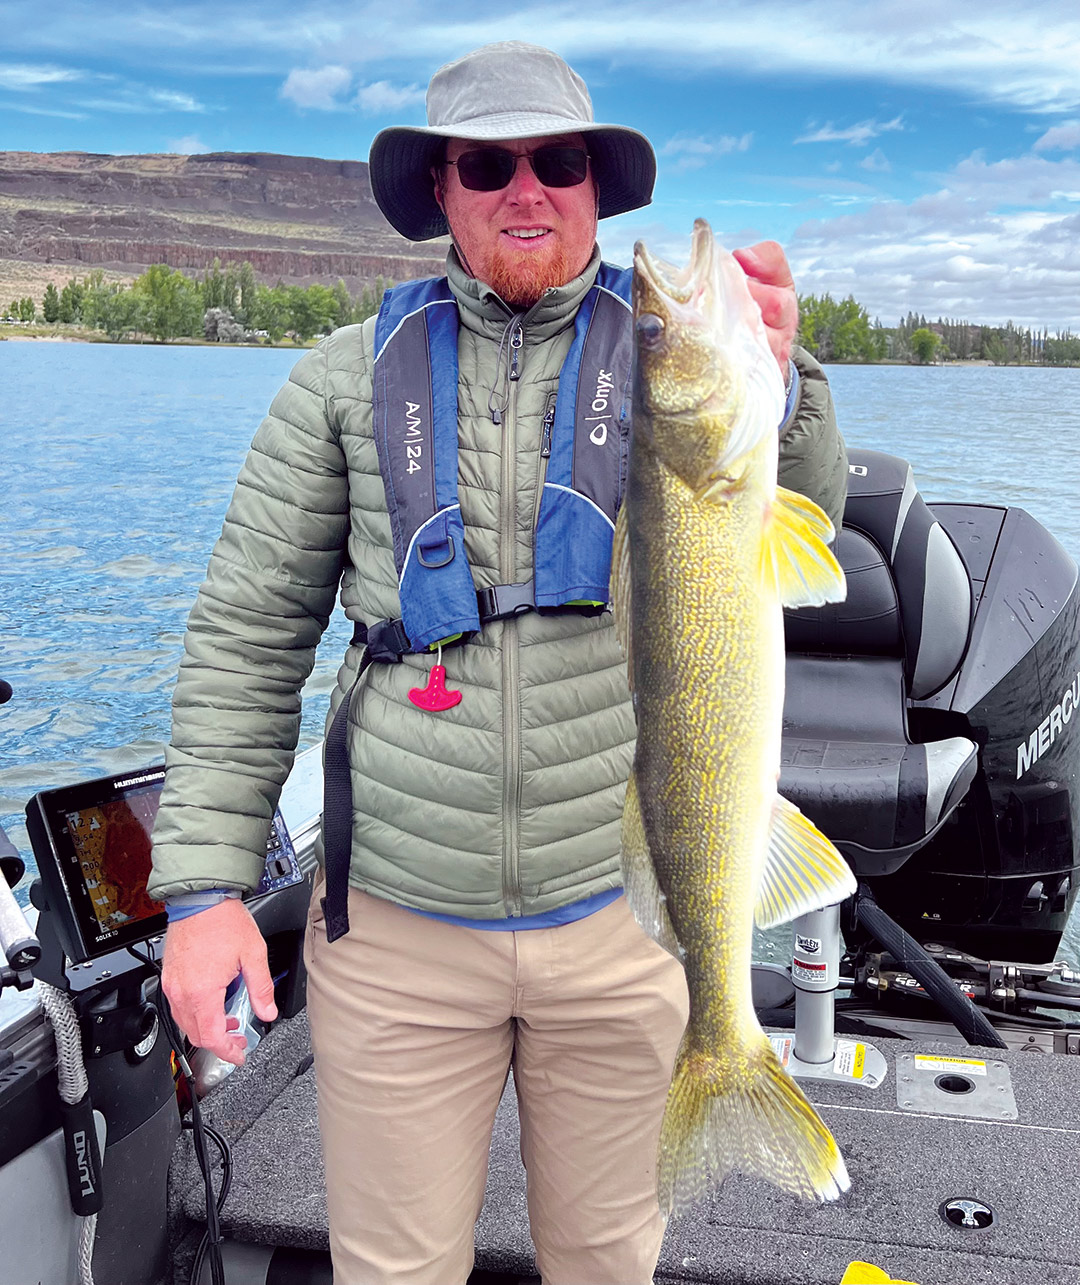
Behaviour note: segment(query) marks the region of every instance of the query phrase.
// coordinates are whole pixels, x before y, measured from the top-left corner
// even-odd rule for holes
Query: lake
[[[30,855],[21,810],[37,790],[144,766],[160,758],[169,727],[169,705],[186,620],[248,444],[261,416],[297,358],[296,351],[8,341],[0,345],[0,675],[14,687],[14,698],[0,709],[0,819],[25,857]],[[1075,557],[1080,557],[1080,499],[1072,483],[1075,443],[1080,435],[1080,370],[965,367],[830,367],[829,375],[846,441],[907,457],[925,499],[984,501],[1020,505],[1046,525]],[[318,741],[339,658],[351,631],[339,610],[322,643],[305,695],[301,746]],[[1065,955],[1080,963],[1080,924],[1074,916]]]

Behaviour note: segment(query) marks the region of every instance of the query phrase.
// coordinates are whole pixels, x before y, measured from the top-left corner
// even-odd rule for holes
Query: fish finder
[[[168,923],[164,904],[147,896],[147,885],[151,871],[151,833],[165,776],[165,767],[153,767],[36,794],[27,805],[27,827],[60,942],[71,964],[85,963],[163,933]],[[279,811],[275,811],[267,847],[267,862],[255,897],[303,880],[288,831]]]

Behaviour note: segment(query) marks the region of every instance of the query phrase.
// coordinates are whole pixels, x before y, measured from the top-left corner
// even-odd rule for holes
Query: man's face
[[[528,160],[519,160],[507,187],[488,192],[466,189],[461,183],[455,163],[435,172],[435,192],[466,265],[474,276],[488,284],[512,307],[525,308],[538,301],[548,287],[564,285],[582,272],[590,260],[596,239],[596,192],[590,169],[582,183],[569,187],[546,187],[539,182]],[[523,158],[545,145],[585,146],[582,134],[571,134],[489,143],[452,138],[448,143],[447,162],[456,162],[464,152],[481,148],[497,148]]]

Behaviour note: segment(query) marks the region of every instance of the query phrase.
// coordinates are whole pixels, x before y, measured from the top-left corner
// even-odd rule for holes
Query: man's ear
[[[445,208],[443,198],[442,175],[441,167],[431,166],[430,171],[433,181],[434,197],[440,209],[445,213]]]

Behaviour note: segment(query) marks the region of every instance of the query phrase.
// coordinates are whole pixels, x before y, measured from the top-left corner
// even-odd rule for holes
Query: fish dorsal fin
[[[777,593],[782,604],[787,607],[819,606],[827,602],[842,601],[846,594],[846,584],[843,571],[827,544],[833,539],[834,529],[827,515],[814,502],[803,496],[778,486],[765,529],[761,555],[761,577],[763,588]]]
[[[614,529],[610,588],[616,636],[626,658],[629,683],[633,690],[633,671],[630,628],[631,614],[631,581],[627,507],[625,503],[620,507]]]
[[[766,865],[760,884],[755,912],[755,921],[762,930],[791,920],[803,914],[840,902],[856,892],[856,880],[848,864],[834,846],[794,804],[778,795],[774,804]]]
[[[632,770],[628,782],[621,829],[621,862],[625,892],[629,906],[643,930],[677,959],[682,960],[684,956],[671,922],[664,895],[659,885],[649,850],[640,804],[635,774]]]

